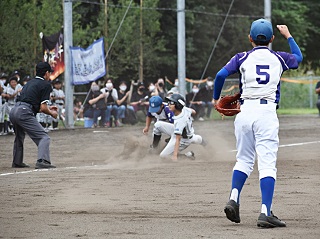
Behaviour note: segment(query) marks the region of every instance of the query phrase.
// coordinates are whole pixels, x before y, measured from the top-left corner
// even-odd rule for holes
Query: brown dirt
[[[151,141],[151,134],[145,137],[142,133],[143,125],[115,128],[61,130],[50,132],[52,161],[58,168],[53,170],[11,169],[13,136],[0,136],[1,153],[0,168],[0,238],[149,238],[247,238],[251,239],[276,238],[320,238],[320,178],[319,174],[320,164],[320,119],[312,114],[308,116],[280,116],[280,145],[278,156],[278,174],[273,207],[275,214],[288,223],[287,227],[263,230],[257,228],[256,221],[260,211],[260,193],[257,169],[246,182],[241,197],[241,224],[234,224],[226,219],[223,210],[229,194],[232,169],[235,161],[235,142],[232,118],[222,120],[195,122],[195,130],[210,142],[205,149],[198,145],[189,146],[196,154],[196,161],[182,160],[175,162],[159,159],[157,155],[149,155],[146,150]],[[25,142],[25,162],[34,167],[37,151],[35,144],[27,136]]]

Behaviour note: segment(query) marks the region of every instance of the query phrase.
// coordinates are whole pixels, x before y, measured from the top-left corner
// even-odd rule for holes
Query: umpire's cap
[[[273,30],[271,22],[265,19],[259,19],[253,22],[252,23],[250,33],[251,38],[255,41],[265,42],[269,42],[271,39],[273,35]]]
[[[159,111],[161,107],[163,101],[161,97],[159,96],[152,96],[149,101],[149,110],[147,110],[151,113],[155,113]]]
[[[49,72],[53,72],[53,70],[49,64],[50,63],[44,62],[39,62],[36,66],[36,71],[37,75],[43,76],[47,71]]]

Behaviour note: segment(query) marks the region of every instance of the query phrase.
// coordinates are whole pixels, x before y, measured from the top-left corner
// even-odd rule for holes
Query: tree
[[[306,17],[305,17],[308,10],[308,6],[298,1],[290,0],[284,1],[272,1],[273,8],[272,15],[272,20],[274,27],[274,34],[276,39],[273,45],[274,50],[280,49],[283,51],[290,51],[288,44],[285,40],[278,40],[283,38],[276,28],[276,24],[283,24],[287,25],[291,33],[294,37],[296,42],[298,43],[302,53],[305,53],[306,49],[308,34],[308,28],[310,28],[310,23]]]
[[[46,34],[54,33],[50,31],[57,31],[61,28],[62,22],[61,14],[62,8],[60,0],[47,0],[39,1],[35,0],[31,1],[25,0],[13,0],[11,1],[0,1],[1,17],[1,22],[0,31],[2,35],[0,43],[0,51],[2,55],[0,58],[0,65],[8,72],[18,69],[25,74],[33,74],[35,64],[42,59],[42,47],[41,40],[39,37],[40,30]],[[50,15],[48,15],[48,9],[50,9]]]
[[[107,59],[109,62],[110,75],[116,79],[127,80],[138,80],[139,64],[140,30],[140,12],[139,5],[135,3],[131,4],[134,6],[129,11],[117,36],[116,33],[129,3],[129,0],[121,0],[117,1],[120,8],[109,8],[108,35],[107,41],[110,43],[114,40],[114,42]],[[159,70],[157,66],[158,62],[161,60],[158,54],[164,51],[163,37],[161,35],[157,35],[160,29],[159,19],[160,15],[157,11],[153,11],[143,10],[143,37],[144,67],[144,75],[146,80],[152,80],[157,77]],[[144,0],[143,5],[146,8],[153,8],[157,6],[159,0]]]
[[[263,0],[253,1],[234,1],[232,8],[222,32],[219,41],[218,36],[220,31],[231,1],[211,0],[187,0],[186,5],[186,73],[188,78],[197,79],[201,77],[214,45],[216,46],[204,77],[213,76],[237,52],[251,49],[248,37],[251,21],[263,17]],[[63,22],[62,0],[11,0],[9,1],[0,1],[0,30],[1,34],[0,43],[0,70],[10,74],[14,69],[20,69],[26,74],[33,74],[35,64],[42,59],[42,44],[38,34],[50,35],[61,30]],[[171,80],[177,77],[177,22],[176,1],[143,0],[143,37],[144,77],[146,81],[154,81],[159,77],[167,76]],[[119,34],[115,36],[119,26],[130,0],[108,0],[108,36],[105,40],[109,43],[115,40],[108,56],[109,70],[110,76],[117,80],[138,80],[140,45],[140,0],[134,0],[121,28]],[[304,56],[304,62],[314,69],[319,67],[320,60],[316,51],[320,32],[320,14],[319,16],[320,5],[317,0],[287,0],[283,1],[272,1],[272,22],[274,26],[274,33],[277,38],[273,45],[273,49],[289,51],[286,41],[280,40],[281,36],[276,29],[275,24],[287,24],[295,39],[301,48]],[[100,0],[73,1],[73,45],[85,48],[104,35],[104,1]]]

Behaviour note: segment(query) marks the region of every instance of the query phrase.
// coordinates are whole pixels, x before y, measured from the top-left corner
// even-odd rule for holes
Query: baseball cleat
[[[157,150],[158,151],[157,147],[155,147],[151,144],[148,150],[148,153],[151,154],[157,154]]]
[[[52,168],[56,168],[56,166],[52,165],[51,164],[49,161],[42,159],[40,159],[36,162],[35,169],[45,169]]]
[[[12,168],[29,168],[30,166],[24,163],[18,164],[12,163]]]
[[[193,160],[195,160],[195,155],[193,151],[188,151],[190,152],[185,153],[185,156],[190,159]]]
[[[204,148],[207,144],[206,140],[202,139],[202,140],[201,144]]]
[[[271,215],[269,216],[267,216],[263,213],[260,214],[258,218],[257,225],[258,227],[265,228],[283,227],[286,227],[286,223],[282,221],[271,212]]]
[[[224,210],[225,214],[226,212],[226,217],[231,221],[236,223],[240,223],[239,206],[234,200],[229,200],[229,201],[225,207]]]

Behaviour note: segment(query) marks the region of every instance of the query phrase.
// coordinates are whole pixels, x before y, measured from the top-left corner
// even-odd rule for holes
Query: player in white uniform
[[[9,82],[5,90],[3,95],[6,99],[6,103],[4,105],[5,118],[6,116],[9,123],[8,128],[8,133],[14,133],[14,131],[11,121],[10,123],[10,119],[9,114],[12,109],[14,106],[22,89],[22,86],[18,83],[18,79],[16,76],[12,76],[9,80]]]
[[[233,169],[232,184],[229,201],[224,210],[228,219],[236,223],[240,223],[239,207],[241,190],[246,180],[250,175],[253,170],[256,156],[257,154],[260,185],[262,202],[261,203],[261,212],[258,218],[257,226],[262,227],[286,227],[285,223],[273,215],[271,208],[277,171],[276,164],[279,141],[278,135],[279,123],[276,112],[280,97],[280,78],[283,72],[290,69],[296,69],[303,58],[300,49],[292,37],[286,25],[278,25],[277,27],[280,32],[287,40],[291,50],[291,54],[284,52],[276,52],[271,50],[267,47],[274,39],[272,26],[270,22],[264,19],[260,19],[252,22],[249,39],[254,48],[249,51],[236,54],[216,75],[214,91],[214,103],[217,103],[226,77],[238,72],[240,75],[240,80],[239,84],[241,96],[241,111],[236,117],[234,123],[237,149],[237,153],[236,157],[237,161]]]
[[[58,116],[55,120],[55,118],[52,118],[52,129],[54,130],[58,129],[58,127],[59,119],[63,120],[64,118],[63,113],[64,109],[64,105],[65,95],[62,89],[62,83],[57,77],[53,82],[53,90],[51,95],[51,99],[54,106],[57,106],[58,110]]]
[[[179,94],[173,94],[166,98],[168,102],[170,110],[174,113],[174,126],[172,134],[170,140],[166,146],[160,154],[160,157],[167,157],[171,155],[174,161],[178,159],[178,153],[185,149],[191,144],[200,144],[204,146],[207,144],[200,135],[195,135],[194,131],[192,119],[192,115],[196,114],[195,110],[192,109],[185,106],[185,100],[183,96]],[[184,155],[193,159],[194,159],[194,153],[191,151],[187,153]]]
[[[152,96],[149,101],[149,107],[148,112],[146,118],[146,125],[144,129],[143,130],[143,134],[147,135],[152,121],[156,117],[156,121],[153,128],[153,142],[150,146],[151,149],[155,149],[158,147],[161,137],[163,133],[169,135],[167,136],[171,136],[172,133],[174,128],[173,127],[173,117],[174,115],[167,105],[164,105],[162,98],[159,96]]]
[[[8,134],[5,131],[5,127],[4,122],[5,114],[6,102],[5,104],[4,92],[6,92],[6,84],[5,86],[7,79],[7,75],[4,73],[3,72],[0,76],[0,135]]]

